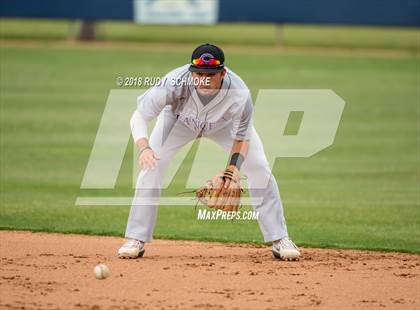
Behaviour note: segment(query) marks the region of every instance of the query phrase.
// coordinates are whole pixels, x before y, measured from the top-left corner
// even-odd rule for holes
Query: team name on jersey
[[[176,116],[178,120],[179,120],[189,127],[191,127],[195,129],[196,130],[203,130],[205,131],[214,129],[216,127],[217,123],[213,122],[204,121],[194,117],[190,115],[177,114]]]

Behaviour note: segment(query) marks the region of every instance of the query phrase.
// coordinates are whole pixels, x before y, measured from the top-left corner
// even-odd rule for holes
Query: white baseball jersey
[[[190,65],[187,64],[168,73],[162,80],[162,84],[151,88],[138,98],[137,103],[137,113],[134,114],[131,123],[132,133],[135,141],[143,137],[147,137],[147,127],[145,123],[157,117],[164,109],[171,110],[176,116],[176,118],[200,136],[210,135],[229,124],[233,123],[231,136],[238,140],[244,140],[249,139],[253,108],[251,96],[248,88],[241,78],[233,72],[228,70],[224,77],[221,87],[217,94],[207,103],[202,101],[194,86],[191,73],[188,69]]]

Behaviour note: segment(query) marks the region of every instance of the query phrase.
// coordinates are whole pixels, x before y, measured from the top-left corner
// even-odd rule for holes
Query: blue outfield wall
[[[259,0],[219,0],[219,22],[260,22],[293,23],[365,25],[402,26],[420,26],[420,0]],[[134,9],[133,0],[0,0],[0,17],[7,17],[75,19],[114,20],[134,20]],[[183,0],[193,2],[197,0]]]
[[[103,19],[110,20],[133,20],[133,0],[0,0],[0,16],[5,17],[47,18],[66,19],[78,19],[99,20]]]
[[[241,21],[291,23],[330,24],[386,25],[407,26],[420,26],[420,0],[276,0],[272,1],[238,0],[221,0],[221,8],[219,12],[219,21],[226,22],[237,22]]]

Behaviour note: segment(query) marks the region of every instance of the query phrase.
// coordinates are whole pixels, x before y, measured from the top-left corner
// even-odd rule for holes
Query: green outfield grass
[[[293,25],[287,24],[280,27],[273,24],[218,24],[214,26],[179,26],[139,25],[129,22],[113,22],[107,21],[98,23],[98,39],[109,41],[127,41],[143,43],[157,42],[172,43],[189,43],[196,44],[201,43],[205,40],[224,45],[232,45],[237,44],[248,45],[271,46],[281,44],[286,47],[319,47],[352,48],[397,49],[408,50],[414,52],[419,48],[420,33],[418,28],[374,27],[325,26],[313,25]],[[56,20],[6,19],[2,18],[0,22],[0,39],[24,39],[49,41],[54,40],[65,40],[80,27],[80,22],[73,22],[65,20]]]
[[[253,53],[230,48],[227,57],[230,67],[242,76],[255,96],[259,88],[331,88],[347,102],[334,145],[310,158],[278,158],[273,171],[279,183],[291,235],[299,245],[318,247],[336,247],[390,250],[420,253],[419,163],[418,150],[419,58],[403,57],[393,59],[326,55],[295,55],[288,53]],[[1,229],[21,229],[123,236],[129,207],[78,207],[73,204],[77,196],[132,196],[130,172],[131,152],[127,152],[116,189],[107,191],[79,190],[80,184],[109,90],[115,87],[115,76],[161,75],[173,68],[187,62],[194,44],[187,44],[168,53],[164,50],[109,48],[105,49],[74,47],[33,47],[29,48],[6,46],[0,47],[1,155],[1,192],[0,225]],[[155,236],[159,238],[188,239],[263,243],[256,222],[200,222],[196,220],[196,212],[190,207],[161,206]],[[183,190],[176,184],[166,192],[173,193]]]

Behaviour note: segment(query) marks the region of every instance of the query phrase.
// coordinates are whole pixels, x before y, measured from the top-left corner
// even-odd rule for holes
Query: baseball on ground
[[[107,278],[110,274],[109,268],[104,264],[99,264],[94,267],[94,274],[97,279],[103,279]]]

